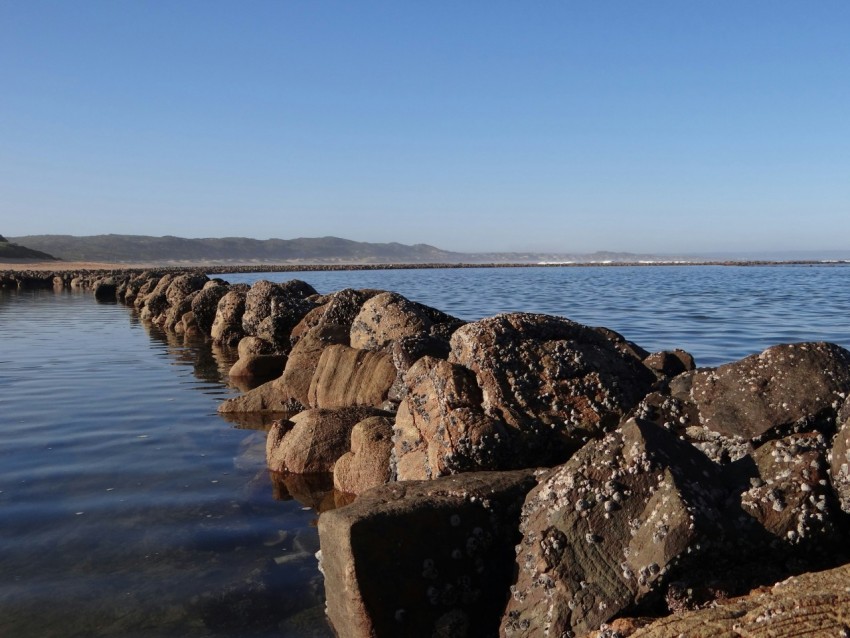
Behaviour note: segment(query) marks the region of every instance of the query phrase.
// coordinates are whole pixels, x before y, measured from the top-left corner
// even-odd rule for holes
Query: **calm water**
[[[316,568],[315,508],[324,494],[295,484],[275,485],[264,468],[264,432],[238,429],[215,415],[218,402],[237,393],[225,381],[233,353],[213,350],[205,343],[185,343],[142,325],[125,306],[96,303],[88,293],[0,293],[0,636],[331,636],[324,621],[321,581]],[[779,342],[826,339],[850,348],[850,295],[847,266],[786,267],[673,267],[366,271],[224,276],[229,282],[302,278],[324,293],[350,286],[389,289],[469,320],[513,309],[558,314],[586,324],[610,326],[649,350],[683,347],[702,365],[715,365],[753,353]]]

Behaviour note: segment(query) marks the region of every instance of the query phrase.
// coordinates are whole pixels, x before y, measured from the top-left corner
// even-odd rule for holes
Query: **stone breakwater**
[[[49,273],[37,285],[91,289],[96,298],[133,305],[141,318],[176,334],[199,335],[239,350],[231,375],[268,381],[219,406],[222,414],[273,418],[266,445],[269,469],[288,474],[332,473],[335,488],[352,496],[352,504],[320,514],[320,562],[325,578],[328,617],[339,636],[735,636],[850,635],[850,351],[824,342],[781,344],[718,368],[699,368],[684,350],[650,353],[618,333],[546,315],[509,313],[468,323],[390,291],[348,289],[321,296],[304,281],[231,285],[197,272],[119,271],[108,273]],[[0,286],[28,287],[4,273]]]

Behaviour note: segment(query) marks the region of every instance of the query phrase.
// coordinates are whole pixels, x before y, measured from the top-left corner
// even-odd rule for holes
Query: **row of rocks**
[[[624,635],[648,623],[625,618],[681,615],[795,574],[845,563],[850,500],[850,352],[828,343],[784,344],[716,369],[698,369],[685,351],[649,353],[614,332],[551,316],[512,313],[467,323],[391,292],[349,289],[323,296],[301,281],[232,286],[192,274],[140,273],[91,284],[100,298],[114,297],[137,308],[142,318],[177,333],[207,335],[218,344],[239,345],[239,368],[258,371],[262,357],[278,357],[267,373],[277,378],[221,405],[221,412],[277,416],[266,443],[269,468],[288,473],[332,472],[338,490],[361,495],[349,506],[322,513],[319,523],[328,615],[340,636],[555,636],[602,632]]]

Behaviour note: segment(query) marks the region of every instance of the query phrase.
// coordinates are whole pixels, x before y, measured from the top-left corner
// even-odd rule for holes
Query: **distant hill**
[[[0,234],[0,262],[31,260],[35,261],[40,260],[56,260],[56,258],[47,253],[36,250],[11,242]]]
[[[34,235],[15,238],[17,242],[54,254],[67,261],[124,262],[168,262],[179,261],[205,263],[228,262],[250,263],[255,262],[282,263],[404,263],[459,262],[463,255],[442,250],[425,244],[407,245],[396,243],[376,243],[358,242],[334,237],[261,240],[239,237],[190,239],[171,236],[158,237],[111,234],[81,237],[65,235]]]
[[[354,241],[335,237],[260,240],[240,237],[189,239],[171,236],[160,237],[110,234],[93,236],[35,235],[14,238],[18,242],[55,255],[66,261],[145,263],[182,262],[205,264],[263,264],[296,264],[467,263],[612,263],[671,260],[672,258],[621,252],[600,252],[581,254],[537,253],[533,252],[491,253],[462,253],[443,250],[427,244],[374,243]]]

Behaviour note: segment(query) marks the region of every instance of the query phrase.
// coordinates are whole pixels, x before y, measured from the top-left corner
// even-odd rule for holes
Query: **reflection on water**
[[[0,489],[0,635],[20,637],[89,636],[331,636],[323,614],[323,591],[315,557],[317,542],[315,512],[297,500],[277,500],[265,463],[265,433],[235,429],[217,417],[216,403],[237,393],[223,381],[236,352],[217,350],[202,341],[183,340],[139,323],[129,309],[113,304],[96,304],[88,293],[0,292]],[[305,489],[292,491],[307,503],[323,501]]]

